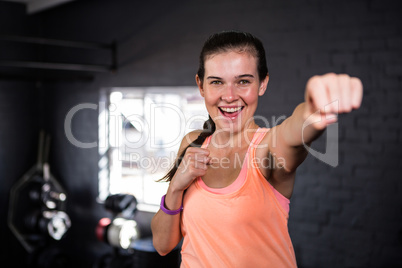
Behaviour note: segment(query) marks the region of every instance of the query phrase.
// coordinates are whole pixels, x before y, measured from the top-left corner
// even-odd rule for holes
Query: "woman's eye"
[[[218,85],[222,84],[222,82],[218,80],[215,80],[211,81],[211,84],[214,85]]]

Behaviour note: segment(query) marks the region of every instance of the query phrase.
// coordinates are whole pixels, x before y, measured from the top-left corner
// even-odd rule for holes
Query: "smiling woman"
[[[200,65],[195,79],[209,115],[203,130],[190,132],[183,138],[175,165],[164,178],[171,183],[166,194],[162,198],[160,209],[152,220],[153,243],[157,251],[162,255],[168,254],[183,239],[181,267],[296,267],[297,263],[287,226],[289,214],[289,200],[293,191],[296,169],[305,159],[307,155],[306,145],[318,138],[326,127],[338,120],[333,115],[339,112],[346,113],[360,106],[362,95],[362,86],[360,80],[346,75],[328,74],[311,78],[306,85],[305,101],[297,106],[292,115],[279,125],[270,129],[261,127],[253,120],[259,97],[265,93],[269,78],[263,44],[252,34],[232,31],[214,34],[205,43],[200,56]],[[332,105],[335,101],[340,104],[339,107]]]

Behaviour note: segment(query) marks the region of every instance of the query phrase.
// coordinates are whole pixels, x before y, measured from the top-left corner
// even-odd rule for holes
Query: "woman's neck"
[[[223,149],[236,148],[240,149],[249,146],[253,137],[255,132],[259,127],[255,122],[252,122],[239,131],[235,132],[228,131],[224,131],[220,129],[216,129],[212,136],[211,142],[213,146],[219,149]]]

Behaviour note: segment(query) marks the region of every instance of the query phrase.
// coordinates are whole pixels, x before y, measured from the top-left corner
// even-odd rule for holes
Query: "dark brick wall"
[[[303,101],[304,87],[309,76],[328,72],[347,73],[361,78],[364,86],[364,96],[361,110],[339,117],[339,166],[331,167],[310,155],[298,171],[294,194],[291,200],[289,228],[294,245],[299,267],[402,267],[402,185],[400,177],[402,158],[400,147],[402,140],[401,122],[402,108],[402,24],[400,18],[402,7],[399,1],[352,0],[330,1],[193,1],[134,3],[122,1],[76,1],[34,16],[41,24],[39,34],[50,37],[77,40],[109,42],[116,39],[119,44],[119,62],[121,67],[116,74],[97,74],[93,81],[43,83],[43,89],[46,94],[46,111],[41,118],[53,136],[52,163],[53,172],[60,178],[71,196],[70,214],[76,222],[67,247],[79,259],[86,257],[89,263],[98,250],[104,250],[94,240],[91,230],[102,212],[94,199],[97,191],[97,151],[92,149],[79,149],[70,144],[64,135],[63,122],[68,110],[82,102],[98,103],[100,88],[115,86],[156,86],[193,85],[198,62],[198,54],[204,40],[209,34],[226,29],[237,29],[251,32],[261,38],[265,45],[270,73],[270,81],[267,92],[261,99],[257,114],[268,118],[270,123],[282,115],[289,116],[297,104]],[[93,141],[97,136],[97,111],[86,111],[75,118],[73,131],[83,141]],[[16,165],[16,160],[6,156],[14,154],[10,148],[0,156],[9,167],[1,169],[0,181],[8,187],[24,173],[30,161],[26,159],[24,166]],[[28,142],[31,148],[26,152],[34,160],[36,132],[15,131],[7,127],[0,137],[1,144]],[[26,90],[35,86],[16,82],[18,87],[1,87],[15,103],[21,92],[29,92],[26,102],[33,110],[36,106],[27,100],[38,96],[39,92]],[[25,107],[19,118],[36,125],[34,117]],[[6,126],[14,126],[15,122],[3,109],[0,115]],[[89,55],[79,53],[67,58],[78,60],[95,60]],[[318,150],[325,150],[325,134],[312,146]],[[11,101],[0,98],[0,106],[5,107]],[[9,33],[20,33],[20,27],[9,28]],[[43,54],[51,60],[57,55],[51,52]],[[75,248],[78,236],[86,241]],[[24,18],[17,17],[22,25]],[[2,209],[6,207],[2,198]]]
[[[10,190],[14,183],[18,180],[36,163],[37,155],[39,131],[43,124],[42,120],[44,103],[41,97],[42,91],[34,81],[25,81],[10,79],[8,70],[0,67],[0,163],[0,256],[1,262],[0,266],[6,267],[3,263],[4,260],[13,260],[13,267],[22,267],[27,257],[22,246],[13,237],[7,225],[8,210],[9,206]],[[0,35],[10,33],[29,34],[37,34],[41,26],[40,21],[33,18],[26,18],[23,7],[2,1],[0,4]],[[12,57],[20,57],[28,54],[31,51],[22,46],[14,46],[6,43],[0,42],[0,60],[9,59]]]
[[[0,237],[2,242],[0,242],[0,258],[4,260],[10,257],[15,259],[14,263],[17,267],[24,263],[23,260],[26,256],[22,247],[12,236],[7,225],[7,220],[9,204],[9,192],[14,183],[19,179],[36,163],[37,151],[37,146],[40,123],[40,103],[36,96],[37,92],[34,84],[8,81],[0,81],[0,114],[1,120],[0,143],[0,157],[1,161],[0,168],[0,180],[1,184],[0,189]],[[14,248],[14,251],[9,251],[10,248]]]

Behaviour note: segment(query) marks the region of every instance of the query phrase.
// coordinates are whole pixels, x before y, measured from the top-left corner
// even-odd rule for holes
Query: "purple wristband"
[[[181,207],[179,209],[175,210],[170,210],[166,208],[165,207],[165,199],[166,195],[163,195],[161,200],[160,209],[165,213],[169,215],[176,215],[180,213],[183,209],[183,205],[181,205]]]

